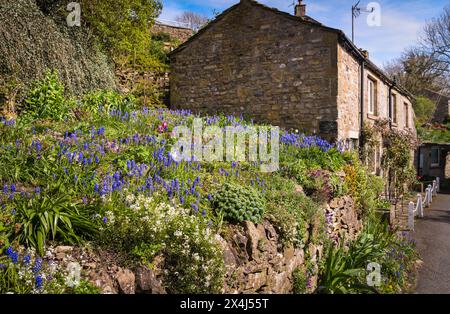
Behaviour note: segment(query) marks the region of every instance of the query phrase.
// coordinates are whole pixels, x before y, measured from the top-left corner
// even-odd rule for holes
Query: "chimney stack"
[[[304,4],[302,4],[302,0],[298,0],[298,4],[295,7],[295,16],[300,17],[304,17],[306,14],[306,5]]]

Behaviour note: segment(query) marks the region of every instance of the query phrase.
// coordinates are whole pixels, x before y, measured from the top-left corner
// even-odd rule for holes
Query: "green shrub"
[[[64,85],[59,79],[57,71],[52,72],[48,71],[43,79],[33,82],[32,86],[25,101],[25,111],[27,115],[35,119],[43,119],[62,120],[68,117],[69,108],[64,96]]]
[[[41,256],[44,254],[44,249],[46,241],[50,239],[54,240],[57,239],[69,244],[78,243],[83,235],[93,235],[96,231],[96,226],[85,214],[81,213],[71,198],[67,195],[41,195],[32,198],[18,201],[15,208],[14,223],[17,227],[12,237],[20,242],[36,249]]]
[[[298,269],[295,269],[292,275],[293,277],[293,290],[294,294],[304,294],[307,292],[308,286],[308,280],[307,276],[306,271],[302,271],[300,268],[296,268]]]
[[[135,99],[133,95],[123,95],[117,92],[113,91],[100,90],[88,94],[83,98],[82,103],[82,108],[93,114],[104,113],[109,113],[112,111],[130,112],[136,108]]]
[[[224,268],[223,253],[221,249],[207,225],[207,221],[198,216],[191,216],[187,215],[174,220],[169,224],[167,236],[170,240],[166,242],[165,255],[165,267],[168,271],[166,274],[166,280],[168,293],[183,294],[192,294],[221,293],[224,282]]]
[[[252,188],[230,183],[225,183],[221,190],[214,195],[213,204],[218,213],[222,214],[224,218],[232,222],[241,222],[245,221],[260,222],[264,215],[265,209],[265,201],[258,191]]]
[[[154,257],[163,254],[165,263],[164,268],[169,271],[165,274],[168,293],[218,293],[222,287],[224,275],[223,268],[223,257],[220,247],[214,238],[214,233],[209,229],[206,219],[199,215],[193,216],[186,209],[160,202],[154,198],[129,194],[126,198],[125,206],[116,203],[102,210],[107,210],[104,214],[104,226],[101,231],[101,239],[105,245],[133,257],[136,262],[151,266]]]

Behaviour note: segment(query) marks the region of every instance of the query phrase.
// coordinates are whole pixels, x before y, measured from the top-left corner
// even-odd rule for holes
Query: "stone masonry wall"
[[[299,22],[259,7],[245,1],[238,7],[211,26],[182,50],[171,56],[171,106],[178,109],[183,108],[192,109],[197,112],[247,114],[259,122],[267,122],[287,128],[296,128],[312,133],[317,133],[329,139],[336,137],[336,123],[338,114],[336,105],[337,87],[337,35],[309,24]]]
[[[193,34],[193,30],[186,28],[172,26],[166,25],[156,22],[156,24],[152,27],[151,31],[153,34],[160,33],[165,33],[169,34],[171,38],[175,39],[182,43],[186,42]]]
[[[360,130],[360,79],[360,64],[351,54],[340,45],[338,45],[338,95],[337,99],[339,116],[338,114],[338,139],[358,139]]]
[[[338,75],[339,79],[338,90],[338,104],[339,116],[338,121],[339,135],[339,139],[355,138],[359,138],[360,124],[360,63],[347,51],[339,45],[338,48]],[[389,85],[381,80],[379,75],[365,67],[365,80],[364,85],[365,89],[364,96],[364,119],[368,124],[372,124],[378,119],[389,119]],[[392,92],[396,100],[396,123],[393,123],[393,127],[402,130],[408,128],[415,132],[414,121],[414,113],[411,101],[394,88]],[[368,82],[369,78],[375,82],[376,94],[376,108],[374,114],[368,114]]]

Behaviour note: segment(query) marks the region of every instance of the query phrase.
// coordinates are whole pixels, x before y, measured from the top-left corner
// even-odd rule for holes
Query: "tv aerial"
[[[352,41],[354,44],[355,38],[355,19],[359,17],[360,16],[362,12],[367,13],[373,13],[375,9],[373,8],[370,10],[364,9],[359,6],[361,1],[362,0],[358,0],[357,3],[352,6]]]

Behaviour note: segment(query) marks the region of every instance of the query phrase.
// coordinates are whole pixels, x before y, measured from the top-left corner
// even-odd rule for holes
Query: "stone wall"
[[[360,88],[360,64],[349,52],[340,45],[338,45],[338,95],[337,99],[338,109],[338,139],[359,139],[360,129],[360,99],[361,95]]]
[[[346,50],[339,45],[338,50],[338,74],[339,78],[338,91],[338,104],[339,116],[338,120],[339,136],[340,139],[354,138],[359,138],[360,126],[360,111],[361,84],[360,86],[361,68],[359,62]],[[368,68],[365,68],[364,83],[364,121],[369,124],[374,124],[377,119],[389,119],[389,85],[377,74]],[[397,129],[409,129],[415,133],[414,116],[414,112],[411,100],[394,88],[392,93],[396,100],[395,121],[392,126]],[[375,82],[376,98],[375,113],[369,114],[368,97],[368,85],[369,79]]]
[[[230,225],[224,226],[221,235],[216,235],[217,244],[222,247],[226,274],[222,293],[266,293],[285,294],[293,292],[293,272],[297,269],[305,273],[308,280],[307,294],[316,290],[318,280],[319,264],[324,257],[324,248],[323,243],[315,243],[319,238],[317,234],[323,226],[319,219],[307,226],[308,235],[303,246],[283,245],[275,226],[266,219],[259,224],[248,222],[238,225]],[[48,248],[49,253],[45,257],[46,262],[56,263],[60,269],[66,269],[70,263],[78,263],[82,269],[82,278],[99,287],[104,294],[165,294],[164,271],[164,257],[160,255],[153,260],[152,269],[142,266],[127,268],[121,265],[122,259],[114,253],[100,248],[59,246]],[[356,239],[362,228],[362,224],[358,217],[353,200],[346,196],[332,200],[329,204],[324,204],[324,214],[327,218],[328,236],[337,242],[342,241],[348,242]]]
[[[178,43],[183,43],[187,41],[193,34],[193,30],[191,29],[166,25],[160,22],[156,22],[154,26],[152,27],[151,32],[154,34],[160,33],[164,33],[169,34],[171,38],[176,40],[180,42]]]
[[[287,128],[296,128],[331,138],[336,137],[338,112],[336,106],[337,86],[337,34],[325,31],[313,25],[284,17],[255,5],[248,1],[243,1],[239,6],[211,25],[184,48],[175,53],[171,58],[171,107],[176,108],[189,108],[197,112],[246,114],[260,122],[267,122]]]

